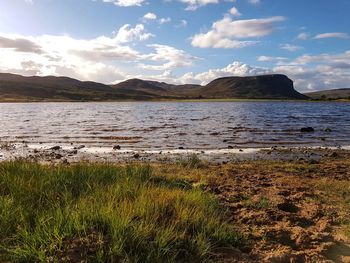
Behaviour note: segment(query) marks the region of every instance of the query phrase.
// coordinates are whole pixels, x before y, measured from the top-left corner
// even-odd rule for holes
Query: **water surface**
[[[188,149],[224,149],[230,146],[239,148],[281,146],[339,146],[350,145],[350,103],[266,102],[111,102],[105,103],[0,103],[0,137],[2,142],[23,142],[31,144],[66,144],[77,143],[89,146],[109,146],[118,144],[127,149],[177,149],[181,147]],[[314,127],[315,133],[301,133],[300,128],[307,126]]]

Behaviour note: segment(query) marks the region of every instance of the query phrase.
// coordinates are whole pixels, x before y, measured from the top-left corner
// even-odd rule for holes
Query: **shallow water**
[[[92,147],[120,145],[124,148],[153,150],[162,149],[177,149],[181,147],[188,149],[224,149],[230,147],[239,148],[281,146],[341,146],[350,145],[350,103],[266,102],[108,102],[101,103],[0,103],[0,137],[2,142],[25,142],[31,144],[63,144],[77,143]],[[301,133],[300,128],[307,126],[314,127],[315,133]],[[329,127],[331,132],[325,131]]]

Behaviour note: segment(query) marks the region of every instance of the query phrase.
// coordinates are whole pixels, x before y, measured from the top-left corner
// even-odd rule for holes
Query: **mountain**
[[[306,93],[304,94],[314,99],[320,99],[325,100],[330,99],[328,100],[337,99],[350,99],[350,88],[347,88],[343,89],[337,89],[320,91],[314,92]]]
[[[156,95],[172,97],[204,98],[223,99],[228,98],[251,99],[308,99],[308,97],[296,91],[293,85],[293,81],[284,75],[274,74],[276,75],[267,75],[248,77],[228,77],[216,79],[205,86],[195,85],[173,85],[162,82],[148,81],[137,79],[128,80],[113,86],[117,89],[122,90],[128,90],[141,91]]]
[[[128,92],[121,90],[120,91],[108,85],[94,82],[83,82],[75,79],[64,77],[55,77],[51,76],[43,77],[24,77],[19,75],[9,74],[0,74],[0,100],[3,101],[91,101],[114,100],[144,100],[151,99],[155,96],[144,92]]]
[[[209,83],[209,84],[202,88],[201,93],[202,96],[208,98],[239,98],[244,99],[248,98],[255,99],[308,99],[308,97],[296,91],[293,85],[293,81],[284,75],[274,74],[276,75],[267,75],[247,77],[226,77],[217,79]]]
[[[199,96],[200,91],[203,86],[199,85],[194,85],[190,84],[180,85],[169,84],[164,82],[150,81],[138,79],[131,79],[112,86],[114,88],[120,91],[130,92],[133,91],[141,92],[145,92],[154,96],[158,96],[172,98],[184,98],[188,97],[193,98]]]
[[[299,93],[294,90],[293,83],[287,76],[281,75],[268,75],[249,77],[227,77],[217,79],[205,86],[188,84],[182,85],[169,84],[162,82],[142,80],[140,79],[130,79],[115,85],[107,85],[99,83],[86,81],[81,81],[66,77],[56,77],[52,76],[42,77],[26,77],[14,74],[0,73],[0,101],[104,101],[127,100],[148,100],[171,99],[188,99],[205,98],[224,99],[229,98],[252,99],[308,99],[308,97]]]
[[[130,79],[115,85],[112,85],[111,87],[121,92],[127,92],[125,93],[133,92],[144,93],[158,97],[159,96],[173,96],[174,94],[165,87],[162,87],[161,83],[158,85],[158,82],[149,81],[145,81],[140,79]]]

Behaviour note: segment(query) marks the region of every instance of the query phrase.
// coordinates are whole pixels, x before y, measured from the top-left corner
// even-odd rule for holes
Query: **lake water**
[[[148,150],[185,148],[186,149],[226,149],[230,146],[238,148],[281,146],[350,146],[350,103],[266,102],[109,102],[104,103],[0,103],[0,140],[4,142],[36,144],[66,144],[77,143],[92,147],[120,145],[125,149],[144,149]],[[315,129],[315,133],[301,133],[299,128],[310,126]],[[332,131],[326,131],[329,127]]]

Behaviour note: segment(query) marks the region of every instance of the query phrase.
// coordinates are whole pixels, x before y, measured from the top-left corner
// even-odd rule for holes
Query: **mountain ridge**
[[[284,75],[277,74],[243,77],[226,77],[215,79],[206,85],[186,84],[177,85],[168,83],[149,80],[135,79],[131,79],[112,85],[108,85],[96,82],[88,81],[82,81],[68,77],[44,76],[25,76],[8,73],[0,73],[0,100],[3,101],[106,101],[125,100],[151,100],[174,99],[280,99],[308,99],[308,97],[296,91],[293,85],[293,81]]]

